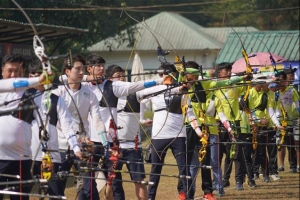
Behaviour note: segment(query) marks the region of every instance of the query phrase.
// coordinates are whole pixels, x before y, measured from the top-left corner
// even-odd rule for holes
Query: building
[[[218,53],[226,40],[229,33],[233,32],[232,28],[205,28],[186,18],[176,13],[162,12],[154,16],[129,28],[130,30],[134,30],[134,35],[129,35],[127,30],[123,30],[120,34],[103,40],[89,47],[88,46],[88,51],[99,54],[100,56],[104,57],[108,64],[117,64],[129,71],[131,70],[133,55],[130,61],[128,61],[132,51],[139,53],[145,70],[150,70],[157,69],[160,64],[157,58],[157,51],[158,41],[163,50],[171,52],[166,56],[167,62],[173,62],[176,54],[180,57],[184,56],[186,61],[190,60],[195,61],[201,65],[206,69],[212,68],[215,64]],[[244,27],[234,27],[235,30],[242,31],[246,31]],[[252,27],[247,27],[248,31],[256,31],[258,30]],[[137,41],[134,48],[133,48],[135,41]]]

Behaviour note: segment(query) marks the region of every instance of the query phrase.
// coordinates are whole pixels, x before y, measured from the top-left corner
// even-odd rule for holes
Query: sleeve
[[[153,96],[149,96],[151,94],[167,89],[168,88],[164,85],[160,85],[160,86],[153,87],[145,89],[142,90],[137,93],[137,99],[140,103],[142,100],[151,98]],[[171,89],[170,94],[176,94],[180,93],[179,88],[180,87],[176,87],[176,88]],[[149,97],[145,98],[145,96],[147,96]]]
[[[211,81],[209,85],[209,88],[214,88],[227,86],[236,84],[237,83],[242,81],[243,79],[243,77],[233,77],[231,78],[226,80],[220,81]]]
[[[101,118],[100,111],[98,103],[99,102],[94,100],[97,99],[97,98],[93,92],[91,92],[90,106],[89,111],[90,109],[90,115],[92,119],[93,123],[92,123],[95,127],[93,128],[98,131],[101,138],[103,144],[106,144],[108,140],[107,139],[106,134],[104,134],[105,130],[106,132],[104,124]]]
[[[216,96],[215,98],[215,103],[218,116],[220,120],[224,126],[227,130],[229,133],[232,129],[230,125],[229,121],[224,113],[223,109],[222,108],[221,102]]]
[[[280,126],[280,123],[278,119],[279,114],[279,110],[278,109],[274,110],[272,107],[268,107],[267,110],[270,117],[272,121],[275,125],[276,127]]]
[[[16,92],[28,89],[29,88],[35,87],[40,85],[39,81],[39,77],[36,77],[32,78],[14,78],[4,79],[0,80],[0,92],[9,92],[16,91]]]
[[[140,103],[140,123],[144,123],[145,121],[144,117],[144,113],[146,109],[146,102],[150,101],[147,99],[144,100],[143,99]]]
[[[193,111],[193,109],[189,98],[188,100],[188,106],[187,113],[187,117],[190,123],[190,124],[197,134],[199,136],[201,136],[202,132],[198,123],[198,120],[197,120],[195,115]]]
[[[295,108],[297,109],[298,113],[300,113],[299,102],[300,98],[299,100],[299,95],[297,91],[296,92],[295,88],[293,88],[292,95],[293,102],[295,103]]]
[[[229,122],[227,118],[223,112],[218,112],[218,115],[222,123],[229,133],[231,131],[232,129]]]
[[[77,140],[76,135],[73,129],[72,128],[72,122],[71,115],[69,111],[65,102],[60,98],[59,99],[57,103],[57,112],[59,121],[61,128],[61,130],[71,147],[73,147],[73,151],[76,152],[80,151],[80,149]]]
[[[59,81],[63,83],[67,83],[68,82],[68,78],[67,75],[63,74],[64,75],[59,76]]]
[[[130,83],[132,82],[114,81],[113,84],[113,92],[116,97],[127,96],[130,94],[132,94],[138,91],[158,85],[160,85],[163,81],[162,77],[161,79],[157,79],[145,81],[141,81]]]

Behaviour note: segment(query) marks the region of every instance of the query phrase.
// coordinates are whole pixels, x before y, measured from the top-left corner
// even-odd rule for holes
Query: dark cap
[[[225,69],[232,69],[232,67],[233,63],[219,63],[221,64],[217,65],[217,68],[216,69],[218,70],[227,68]]]
[[[297,69],[298,68],[284,68],[283,71],[287,74],[294,74]]]

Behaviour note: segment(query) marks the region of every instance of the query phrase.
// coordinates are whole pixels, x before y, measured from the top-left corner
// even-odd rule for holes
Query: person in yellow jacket
[[[257,124],[258,128],[256,133],[252,132],[258,136],[252,135],[252,141],[254,141],[253,138],[254,137],[258,143],[258,145],[253,145],[254,154],[253,157],[253,163],[254,179],[259,179],[259,167],[261,167],[263,174],[264,178],[264,182],[270,182],[269,173],[274,180],[280,179],[277,172],[277,164],[276,155],[277,149],[274,138],[276,133],[273,128],[274,124],[278,129],[282,129],[278,120],[277,116],[280,110],[278,106],[275,101],[275,96],[274,92],[270,91],[268,87],[270,85],[267,83],[260,85],[256,85],[252,88],[251,88],[248,100],[249,104],[249,109],[251,113],[250,118]],[[266,146],[265,143],[272,143],[275,145],[270,145]],[[268,160],[267,153],[267,149],[268,151],[269,158]]]
[[[228,136],[232,142],[236,141],[238,139],[245,142],[248,135],[246,134],[241,134],[241,127],[240,123],[242,119],[242,112],[240,112],[239,101],[240,96],[245,93],[246,87],[244,86],[239,86],[232,88],[226,88],[215,91],[216,101],[216,109],[219,117],[221,121],[224,126],[228,131]],[[244,180],[245,170],[246,169],[248,176],[248,183],[249,187],[254,188],[256,185],[254,179],[253,171],[249,168],[251,168],[251,148],[249,144],[237,144],[234,143],[226,145],[226,149],[227,165],[225,162],[225,167],[224,172],[225,174],[229,172],[233,160],[235,164],[235,170],[236,190],[244,190],[243,185]],[[217,68],[218,72],[218,76],[220,80],[226,80],[231,78],[232,63],[221,63]],[[224,183],[228,182],[229,184],[229,179],[227,180],[224,179]],[[231,162],[228,164],[228,158],[231,158]],[[226,177],[229,178],[228,174]]]
[[[279,87],[279,99],[280,103],[283,107],[287,115],[288,126],[293,126],[293,121],[299,119],[299,95],[295,88],[291,86],[289,86],[289,81],[287,80],[287,76],[286,72],[290,74],[290,73],[294,73],[296,71],[291,69],[289,72],[285,70],[285,71],[280,72],[279,76],[281,81],[280,80]],[[290,172],[292,173],[296,173],[297,171],[297,156],[295,147],[293,147],[294,144],[295,146],[295,142],[293,133],[294,129],[290,128],[285,132],[290,133],[285,136],[285,143],[292,146],[288,146],[289,153],[288,158],[290,166]],[[278,171],[284,171],[284,160],[286,152],[286,148],[285,147],[281,147],[281,151],[278,152],[279,166]],[[295,109],[293,109],[293,105]]]
[[[236,78],[221,81],[207,80],[198,80],[199,76],[201,75],[199,71],[200,67],[195,61],[190,61],[186,63],[187,80],[190,81],[189,86],[190,97],[193,110],[197,118],[199,124],[217,124],[215,117],[214,103],[213,98],[213,92],[207,90],[210,89],[231,85],[241,81],[247,77],[247,75],[240,77],[234,77]],[[225,193],[223,187],[222,178],[222,174],[218,157],[219,147],[218,126],[209,126],[207,130],[210,135],[209,139],[210,143],[217,143],[214,145],[212,145],[206,150],[207,152],[206,156],[202,162],[202,164],[211,165],[213,169],[214,185],[217,191],[217,196],[223,196]],[[197,151],[191,151],[200,144],[196,143],[200,140],[196,134],[192,133],[193,130],[190,126],[188,122],[186,126],[187,132],[188,160],[188,164],[197,164]],[[201,169],[202,184],[202,188],[204,191],[204,198],[212,191],[211,186],[212,182],[211,178],[211,174],[209,170]],[[195,176],[198,169],[194,168],[191,172],[192,176]],[[193,184],[193,191],[195,191],[195,187]]]

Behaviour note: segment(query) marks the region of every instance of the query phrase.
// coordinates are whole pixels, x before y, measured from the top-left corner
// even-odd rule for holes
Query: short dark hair
[[[200,69],[201,68],[198,63],[197,63],[194,61],[188,61],[187,63],[186,61],[186,66],[187,68]]]
[[[160,65],[158,69],[164,69],[166,72],[171,73],[176,73],[176,76],[178,76],[178,71],[177,71],[175,66],[173,64],[169,63],[164,63]],[[164,74],[159,74],[159,76],[161,76]]]
[[[286,80],[287,79],[287,75],[286,74],[284,71],[282,71],[278,73],[278,77],[282,80]]]
[[[108,66],[106,70],[105,71],[105,76],[106,78],[110,78],[112,77],[114,73],[121,72],[125,72],[125,70],[121,67],[117,65],[113,64],[109,66]]]
[[[40,74],[42,72],[43,68],[42,62],[37,58],[35,59],[34,59],[29,63],[28,68],[29,73],[34,74],[34,73],[38,73]]]
[[[104,63],[105,65],[106,61],[104,60],[105,59],[99,56],[94,54],[95,55],[91,55],[87,56],[86,61],[87,66],[92,66],[92,65]]]
[[[86,62],[84,58],[82,58],[84,57],[80,55],[76,55],[76,56],[71,59],[73,60],[69,59],[71,58],[69,57],[64,60],[63,68],[64,74],[66,70],[67,69],[71,70],[73,67],[75,62],[80,62],[84,64],[82,65],[86,65]]]
[[[219,64],[218,63],[216,70],[218,70],[218,71],[222,69],[232,69],[232,67],[233,63],[224,62]]]
[[[22,67],[25,68],[25,60],[22,56],[21,54],[8,54],[4,56],[2,60],[2,66],[3,68],[5,64],[8,63],[13,63],[18,62],[23,63]]]

